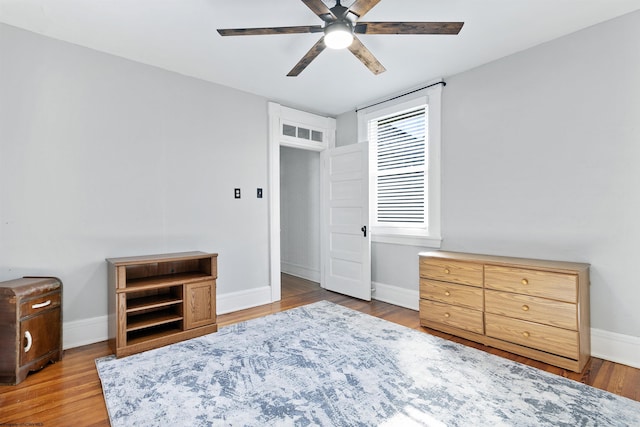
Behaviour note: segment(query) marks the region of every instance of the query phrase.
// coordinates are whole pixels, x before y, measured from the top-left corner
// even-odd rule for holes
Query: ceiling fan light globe
[[[334,25],[327,27],[325,31],[324,42],[327,47],[333,49],[342,49],[350,46],[353,41],[353,34],[349,28],[345,25],[334,24]]]

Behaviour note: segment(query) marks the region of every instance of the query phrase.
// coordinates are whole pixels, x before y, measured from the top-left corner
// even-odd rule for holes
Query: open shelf
[[[116,356],[120,357],[190,338],[217,331],[215,306],[217,270],[217,254],[198,252],[181,253],[140,256],[107,259],[110,285],[109,302],[109,314],[114,320],[109,329],[109,336]]]
[[[198,272],[188,272],[184,273],[168,274],[165,275],[139,278],[127,280],[127,287],[121,291],[128,292],[138,291],[148,289],[155,289],[159,287],[168,287],[176,285],[194,282],[206,279],[212,279],[213,277],[209,274]]]
[[[158,340],[175,335],[181,332],[182,328],[177,323],[168,323],[170,324],[159,325],[150,328],[128,332],[127,335],[127,342],[128,346],[133,346],[155,340]]]
[[[183,302],[182,298],[167,294],[165,295],[154,295],[127,300],[127,307],[126,312],[131,313],[164,307],[180,304]]]
[[[163,310],[158,310],[134,316],[127,316],[127,326],[126,328],[127,332],[133,331],[160,325],[175,322],[182,321],[183,317],[175,312],[175,310],[169,309],[165,309]]]

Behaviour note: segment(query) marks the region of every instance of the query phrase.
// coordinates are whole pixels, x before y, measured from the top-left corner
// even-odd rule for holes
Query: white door
[[[323,193],[324,202],[323,263],[323,285],[326,289],[365,300],[371,300],[371,261],[370,256],[371,242],[369,233],[368,182],[368,146],[365,142],[342,147],[325,150],[323,163],[325,175]]]

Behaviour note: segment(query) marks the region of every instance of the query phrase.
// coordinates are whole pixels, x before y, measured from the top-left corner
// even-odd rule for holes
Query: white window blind
[[[369,140],[372,144],[375,166],[373,173],[375,190],[374,204],[374,225],[386,227],[424,228],[427,222],[426,213],[426,193],[427,111],[427,104],[374,119],[369,121]]]

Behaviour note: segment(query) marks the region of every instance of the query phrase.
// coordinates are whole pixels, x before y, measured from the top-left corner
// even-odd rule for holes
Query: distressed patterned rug
[[[96,361],[112,426],[376,426],[640,426],[640,403],[570,380],[324,301],[222,328],[217,333],[120,359],[110,356]]]

